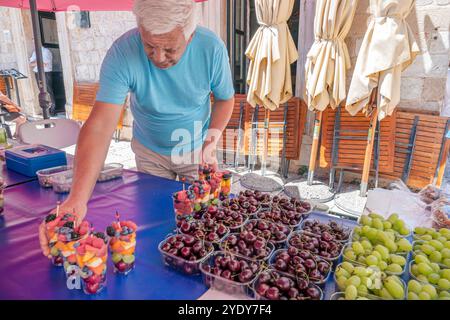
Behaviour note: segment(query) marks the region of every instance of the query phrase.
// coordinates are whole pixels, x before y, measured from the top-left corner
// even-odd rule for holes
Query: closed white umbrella
[[[381,120],[386,116],[391,115],[400,100],[401,72],[411,64],[420,52],[419,47],[407,22],[406,18],[415,6],[415,0],[370,0],[371,20],[362,43],[355,67],[346,102],[346,108],[353,116],[360,111],[372,117],[370,126],[361,186],[361,196],[366,194],[373,145],[373,138],[377,119]]]
[[[317,0],[314,22],[314,29],[315,41],[308,53],[305,68],[306,95],[305,99],[308,104],[308,108],[313,111],[318,111],[315,122],[313,140],[308,175],[308,185],[312,184],[317,155],[318,146],[322,117],[322,112],[329,106],[335,109],[346,97],[346,72],[351,66],[348,50],[344,40],[348,33],[351,27],[355,13],[358,0]]]

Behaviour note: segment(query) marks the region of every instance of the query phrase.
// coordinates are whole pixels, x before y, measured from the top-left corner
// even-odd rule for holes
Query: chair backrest
[[[55,148],[65,148],[70,146],[76,144],[80,130],[80,124],[76,121],[69,119],[49,119],[45,120],[26,122],[18,127],[17,137],[22,143],[33,144],[41,144]]]
[[[85,122],[88,118],[93,108],[95,101],[97,92],[99,88],[99,83],[81,82],[74,82],[73,96],[72,119],[82,122]],[[117,125],[118,130],[122,129],[123,123],[124,109],[123,109]]]

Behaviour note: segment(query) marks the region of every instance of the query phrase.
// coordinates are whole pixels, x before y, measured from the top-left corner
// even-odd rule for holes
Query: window
[[[254,0],[231,0],[227,2],[227,47],[230,59],[234,85],[236,93],[246,94],[246,76],[249,62],[245,55],[245,51],[251,39],[256,32],[259,26],[256,16]],[[289,28],[295,43],[297,43],[298,36],[299,16],[299,1],[295,1],[293,12],[288,22]],[[296,67],[296,63],[291,65],[291,70],[293,85],[293,90],[295,89]]]

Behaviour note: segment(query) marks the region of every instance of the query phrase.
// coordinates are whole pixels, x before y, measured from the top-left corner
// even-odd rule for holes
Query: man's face
[[[185,39],[184,33],[181,27],[176,28],[170,32],[164,34],[154,35],[147,31],[141,26],[139,26],[139,30],[145,51],[147,56],[153,63],[157,67],[161,69],[166,69],[171,67],[178,63],[192,37],[188,40]]]

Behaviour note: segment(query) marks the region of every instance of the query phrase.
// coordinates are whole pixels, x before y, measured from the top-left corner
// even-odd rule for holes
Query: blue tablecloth
[[[120,212],[122,219],[134,220],[138,225],[136,255],[136,267],[127,277],[113,274],[112,262],[108,260],[107,289],[95,296],[87,296],[80,290],[71,290],[67,289],[64,271],[60,268],[53,267],[40,251],[37,230],[39,224],[47,213],[54,207],[57,200],[62,200],[66,196],[57,195],[50,189],[41,188],[37,181],[29,182],[9,188],[5,192],[5,206],[4,217],[0,219],[0,299],[196,299],[208,289],[203,285],[200,276],[192,277],[182,275],[167,268],[163,264],[157,246],[164,237],[175,228],[172,206],[171,193],[181,189],[181,183],[131,171],[125,171],[123,179],[97,184],[88,206],[87,218],[97,230],[103,230],[112,221],[116,210]]]

